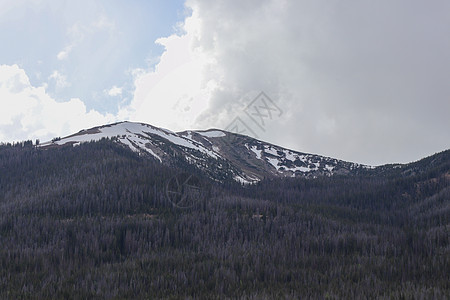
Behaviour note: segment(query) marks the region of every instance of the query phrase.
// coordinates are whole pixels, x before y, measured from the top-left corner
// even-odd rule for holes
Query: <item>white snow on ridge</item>
[[[287,159],[291,161],[294,161],[298,158],[298,154],[296,157],[291,151],[287,150],[282,151],[285,153],[286,160]]]
[[[253,177],[250,178],[250,180],[246,179],[239,175],[236,175],[232,177],[234,180],[241,183],[241,184],[248,185],[255,183],[259,181],[261,181],[257,178]]]
[[[280,166],[278,166],[279,160],[275,158],[273,158],[267,157],[268,162],[273,165],[276,168],[277,172],[280,168]]]
[[[290,170],[294,172],[297,171],[306,172],[310,172],[311,170],[310,168],[301,166],[300,167],[296,167],[291,169]]]
[[[306,172],[310,172],[316,170],[318,170],[317,169],[316,165],[314,168],[299,166],[292,167],[290,168],[285,166],[281,166],[279,165],[280,161],[279,160],[275,158],[271,158],[267,157],[267,161],[276,168],[277,171],[281,173],[280,168],[284,168],[285,171],[290,171],[294,173],[297,171]]]
[[[139,152],[139,149],[135,147],[131,141],[129,139],[125,138],[123,138],[119,139],[120,142],[128,146],[131,150],[135,152]]]
[[[261,154],[262,150],[258,150],[256,146],[252,146],[250,150],[256,154],[257,159],[261,159]]]
[[[72,143],[98,141],[104,138],[108,138],[119,137],[120,142],[127,145],[134,151],[139,151],[129,140],[131,138],[135,144],[139,144],[143,145],[147,142],[151,134],[159,136],[177,145],[187,148],[197,150],[214,158],[218,158],[218,154],[206,148],[202,145],[185,137],[180,136],[168,130],[159,129],[146,124],[127,122],[122,122],[124,123],[113,124],[109,126],[97,128],[97,132],[89,133],[86,131],[73,136],[67,137],[55,142],[56,144],[61,145],[72,142]],[[128,137],[128,141],[121,137],[124,136]],[[142,147],[145,151],[149,152],[146,147]]]
[[[271,147],[266,145],[265,148],[264,152],[271,154],[278,157],[280,156],[277,151],[277,150]]]
[[[132,151],[136,152],[140,152],[140,150],[143,150],[147,152],[153,156],[161,162],[162,162],[162,159],[149,148],[145,145],[147,145],[149,141],[148,140],[136,135],[128,135],[128,137],[124,138],[119,138],[119,141],[124,144],[129,146]],[[137,147],[133,146],[135,145],[139,146]]]
[[[227,151],[229,147],[224,139],[213,139],[224,136],[228,133],[220,130],[194,131],[186,131],[178,133],[141,123],[123,122],[85,130],[73,135],[59,140],[42,143],[38,146],[43,147],[66,144],[76,146],[86,142],[98,141],[104,138],[113,138],[119,143],[140,154],[146,152],[161,162],[166,158],[165,148],[177,145],[174,150],[186,157],[186,161],[200,168],[205,168],[205,163],[210,162],[209,158],[228,160]],[[244,147],[240,142],[236,145],[243,148],[236,152],[244,160],[250,159],[246,162],[262,168],[262,173],[247,171],[251,169],[240,169],[242,164],[237,163],[237,172],[231,172],[234,180],[246,184],[250,184],[260,180],[256,176],[265,176],[263,172],[276,173],[281,176],[314,176],[324,175],[329,176],[342,168],[351,170],[360,167],[369,168],[373,167],[342,162],[336,159],[298,152],[256,140],[244,143]],[[197,151],[205,154],[200,156]],[[225,168],[220,164],[219,169]],[[262,161],[257,162],[255,158]],[[276,170],[272,169],[272,165]]]
[[[212,138],[219,137],[224,137],[227,135],[224,132],[216,130],[211,130],[213,131],[204,131],[206,132],[197,131],[197,133],[203,136],[208,137],[214,137]]]

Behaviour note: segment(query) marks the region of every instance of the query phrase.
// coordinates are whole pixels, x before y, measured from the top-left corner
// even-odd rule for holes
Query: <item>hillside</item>
[[[170,165],[137,153],[115,141],[101,140],[97,142],[55,147],[36,148],[29,143],[0,147],[0,299],[71,298],[370,298],[374,297],[405,298],[449,298],[450,240],[450,150],[410,164],[364,169],[367,173],[355,175],[321,176],[315,178],[293,177],[269,177],[249,186],[243,186],[230,178],[219,183],[192,163]],[[187,175],[195,179],[196,193],[189,206],[174,206],[173,198],[167,192],[173,182],[183,182]]]

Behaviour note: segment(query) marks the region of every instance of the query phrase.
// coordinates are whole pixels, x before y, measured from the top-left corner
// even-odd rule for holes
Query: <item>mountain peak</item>
[[[367,168],[367,166],[346,162],[332,158],[290,150],[246,136],[214,128],[206,130],[189,130],[176,133],[166,129],[156,127],[148,124],[125,121],[82,130],[77,133],[41,144],[41,148],[69,145],[76,146],[86,142],[98,141],[104,138],[109,139],[139,154],[148,156],[164,164],[175,165],[189,164],[207,173],[209,177],[219,181],[230,178],[243,183],[252,183],[268,177],[306,177],[329,176],[336,174],[348,174],[357,170]]]

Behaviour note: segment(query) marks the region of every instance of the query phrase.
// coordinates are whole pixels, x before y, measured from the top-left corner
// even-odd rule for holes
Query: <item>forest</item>
[[[149,158],[140,156],[109,140],[103,140],[74,147],[70,146],[41,149],[28,142],[0,146],[0,299],[7,299],[187,299],[299,299],[353,299],[376,298],[403,299],[450,299],[450,149],[405,166],[383,166],[357,175],[310,178],[267,178],[255,185],[241,185],[233,181],[215,182],[189,164],[167,166]],[[168,191],[173,178],[195,178],[195,193],[185,190],[190,205],[181,205]]]

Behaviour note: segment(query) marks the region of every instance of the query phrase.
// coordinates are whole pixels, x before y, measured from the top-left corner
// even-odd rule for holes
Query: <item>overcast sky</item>
[[[217,128],[242,131],[251,136],[298,151],[321,154],[346,160],[375,165],[397,162],[410,162],[450,147],[450,2],[446,0],[422,1],[401,0],[357,1],[246,0],[128,1],[0,0],[0,142],[30,139],[48,140],[57,136],[64,136],[86,128],[122,120],[139,121],[173,130]]]

